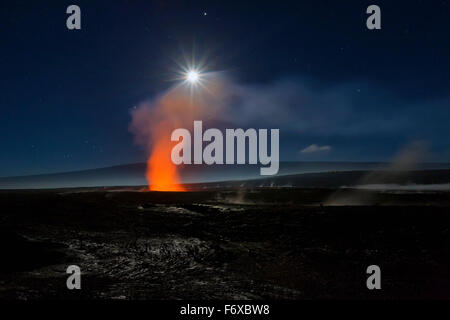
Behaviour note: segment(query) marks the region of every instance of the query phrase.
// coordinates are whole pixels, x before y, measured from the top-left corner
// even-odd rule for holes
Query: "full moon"
[[[199,73],[196,71],[192,70],[187,73],[187,80],[191,83],[196,83],[199,79]]]

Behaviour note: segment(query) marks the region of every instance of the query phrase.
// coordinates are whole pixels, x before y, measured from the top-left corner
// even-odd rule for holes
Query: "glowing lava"
[[[147,169],[146,176],[149,183],[149,189],[152,191],[187,191],[179,182],[180,181],[177,166],[173,164],[170,157],[171,153],[172,145],[167,142],[168,140],[159,139],[156,143],[153,149],[150,157],[147,163]]]

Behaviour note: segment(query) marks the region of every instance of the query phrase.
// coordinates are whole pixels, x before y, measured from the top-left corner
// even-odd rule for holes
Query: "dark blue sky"
[[[409,143],[420,140],[428,145],[432,161],[450,161],[449,115],[450,105],[450,41],[450,1],[298,1],[253,1],[244,3],[231,1],[181,2],[157,1],[21,1],[3,0],[0,4],[0,72],[0,176],[74,170],[145,161],[145,152],[133,143],[133,136],[129,131],[130,109],[173,85],[169,80],[183,54],[206,58],[208,70],[227,71],[239,84],[260,95],[286,116],[271,126],[280,128],[281,157],[285,160],[325,160],[370,161],[387,160]],[[66,7],[71,4],[80,5],[82,14],[82,30],[70,31],[66,29]],[[369,31],[366,27],[366,7],[371,4],[380,5],[382,14],[382,30]],[[263,119],[251,125],[266,125]]]

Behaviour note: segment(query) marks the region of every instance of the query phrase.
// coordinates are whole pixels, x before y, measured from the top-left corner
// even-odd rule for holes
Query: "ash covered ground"
[[[267,188],[225,189],[177,193],[143,192],[136,189],[103,188],[35,191],[0,191],[1,229],[0,299],[307,299],[324,298],[357,299],[450,298],[450,195],[449,191],[429,192],[392,192],[346,189]],[[372,264],[380,265],[382,273],[382,289],[369,291],[366,287],[366,267]],[[82,273],[82,290],[66,289],[66,268],[72,264],[80,266]]]

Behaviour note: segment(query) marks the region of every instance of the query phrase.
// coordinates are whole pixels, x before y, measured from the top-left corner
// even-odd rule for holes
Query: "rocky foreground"
[[[300,299],[333,298],[369,299],[426,298],[450,298],[450,192],[402,193],[358,190],[273,188],[247,189],[176,193],[145,192],[117,189],[76,189],[37,191],[0,191],[0,255],[0,299]],[[373,264],[379,265],[382,273],[382,289],[369,291],[366,287],[366,268]],[[66,267],[78,264],[82,273],[82,290],[66,289]]]

